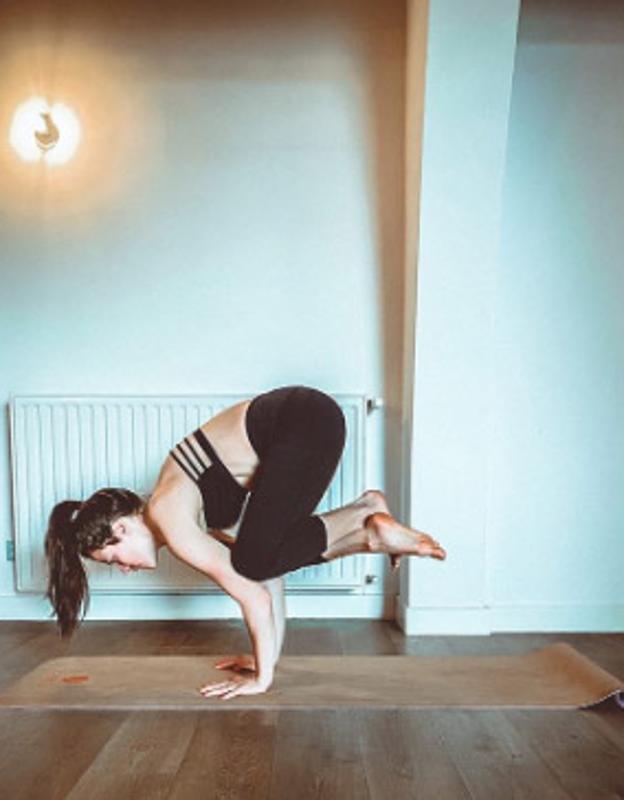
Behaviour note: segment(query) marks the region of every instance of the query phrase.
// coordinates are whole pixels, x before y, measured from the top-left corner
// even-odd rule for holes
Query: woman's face
[[[143,569],[154,569],[157,564],[157,549],[153,534],[144,522],[141,515],[135,515],[128,517],[121,517],[112,524],[113,535],[120,541],[111,543],[91,552],[90,557],[94,560],[109,564],[117,564],[120,571],[126,573]]]

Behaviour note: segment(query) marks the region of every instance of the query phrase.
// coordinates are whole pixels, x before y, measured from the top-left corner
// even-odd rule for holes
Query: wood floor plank
[[[350,655],[367,654],[390,655],[397,654],[396,640],[390,634],[387,624],[382,620],[334,620],[342,645],[342,653]]]
[[[368,800],[370,795],[367,783],[360,733],[361,727],[361,719],[357,709],[343,709],[325,710],[320,720],[322,728],[321,735],[327,742],[331,756],[320,787],[319,798],[330,800],[337,798],[348,800]]]
[[[608,739],[617,748],[621,751],[624,757],[624,711],[611,700],[593,709],[581,712],[586,720],[603,736]]]
[[[318,800],[365,800],[369,798],[359,738],[359,717],[354,709],[321,709],[303,711],[283,710],[279,715],[276,731],[272,777],[269,796],[273,800],[281,800],[286,797],[295,797],[299,800],[314,798]]]
[[[84,712],[62,714],[51,712],[26,712],[6,709],[0,712],[0,758],[1,796],[15,800],[60,800],[66,796],[124,721],[126,714],[117,712],[102,713]]]
[[[272,709],[259,711],[251,710],[198,712],[197,724],[193,736],[176,776],[175,783],[167,800],[194,800],[198,798],[210,798],[250,800],[264,800],[268,795],[272,769],[274,741],[278,712]]]
[[[0,652],[8,652],[30,640],[44,631],[44,624],[33,625],[31,622],[12,622],[10,627],[0,626]]]
[[[122,723],[101,749],[98,755],[84,772],[67,795],[67,800],[111,800],[163,800],[170,795],[176,774],[184,758],[196,726],[198,713],[132,712]]]
[[[382,710],[360,709],[358,714],[362,750],[368,786],[372,800],[416,800],[434,798],[438,800],[469,800],[470,795],[439,734],[432,724],[435,712],[428,710]]]
[[[272,800],[282,800],[286,797],[292,797],[303,800],[310,798],[331,797],[327,792],[327,776],[336,773],[332,737],[327,738],[325,721],[326,713],[323,709],[310,709],[303,711],[287,709],[279,712],[275,735],[273,765],[270,791],[268,797]]]
[[[55,634],[49,630],[45,630],[7,651],[3,651],[0,666],[0,689],[35,667],[40,663],[48,658],[63,657],[70,653],[70,644],[63,641]]]
[[[163,641],[169,641],[175,633],[170,621],[136,620],[138,621],[96,621],[81,626],[72,639],[69,654],[74,655],[97,655],[150,654],[156,651]]]
[[[387,628],[387,634],[392,641],[396,654],[405,655],[417,655],[437,657],[438,656],[445,656],[449,654],[448,637],[432,635],[405,636],[396,623],[390,622]]]
[[[455,710],[448,712],[437,712],[433,718],[433,723],[443,742],[444,747],[455,764],[473,800],[488,800],[492,798],[514,797],[514,800],[527,800],[527,796],[519,787],[515,778],[512,761],[500,746],[489,730],[483,726],[476,712],[470,711]]]
[[[462,711],[451,719],[454,739],[463,738],[471,728],[476,734],[462,743],[455,741],[453,745],[454,756],[461,764],[462,773],[474,797],[481,797],[482,776],[480,771],[482,755],[487,762],[490,752],[497,753],[497,761],[502,772],[506,773],[507,787],[507,796],[537,800],[570,800],[571,797],[531,743],[514,728],[507,716],[507,711],[490,710],[486,711]],[[449,720],[449,715],[444,712],[435,718],[440,726],[443,718]],[[449,726],[446,725],[446,738],[449,742]]]
[[[338,655],[343,652],[340,634],[340,620],[336,625],[328,626],[325,620],[306,619],[300,620],[287,621],[284,641],[281,655]]]
[[[160,648],[160,652],[164,655],[172,655],[203,654],[208,656],[227,655],[241,653],[252,653],[251,644],[243,620],[232,619],[233,620],[198,620],[175,622],[175,636],[165,638]]]
[[[530,634],[510,635],[504,634],[491,634],[493,635],[458,636],[444,637],[445,644],[448,649],[448,655],[467,656],[472,654],[477,655],[522,654],[541,649],[552,643],[549,636]]]
[[[536,749],[570,795],[578,800],[613,800],[624,796],[624,761],[618,748],[596,730],[580,711],[572,711],[514,710],[507,713],[508,719],[520,734]]]

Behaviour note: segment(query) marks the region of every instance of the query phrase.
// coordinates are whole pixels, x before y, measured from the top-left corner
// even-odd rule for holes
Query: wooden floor
[[[59,712],[2,710],[0,714],[0,797],[14,799],[65,798],[94,800],[212,798],[274,799],[341,798],[473,800],[565,800],[624,799],[624,713],[612,700],[591,711],[368,710],[159,712]],[[60,642],[52,623],[0,622],[0,688],[48,658],[72,654],[225,654],[250,651],[243,621],[169,622],[94,622],[84,624],[70,645]],[[489,637],[405,637],[393,622],[343,620],[289,620],[283,654],[486,654],[522,652],[564,640],[617,676],[624,676],[624,635],[568,635],[500,634]]]

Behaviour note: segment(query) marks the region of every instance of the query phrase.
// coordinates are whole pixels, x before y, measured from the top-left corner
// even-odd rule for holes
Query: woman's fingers
[[[225,694],[223,694],[221,698],[222,700],[229,699],[233,697],[238,696],[241,694],[242,690],[240,687],[235,687],[235,688],[231,690]]]
[[[255,671],[255,658],[250,655],[240,654],[235,656],[227,657],[215,663],[215,667],[219,669],[230,669],[236,672],[249,671]]]
[[[221,694],[228,691],[236,684],[232,681],[224,681],[219,683],[208,684],[200,689],[200,693],[205,697],[213,696]]]
[[[237,679],[213,684],[209,684],[199,689],[203,697],[219,697],[223,700],[242,694],[251,693],[245,687],[254,683],[252,679]]]
[[[237,696],[262,693],[267,691],[270,685],[264,681],[260,681],[254,677],[241,677],[217,684],[209,684],[200,691],[204,697],[215,697],[220,695],[220,700],[228,699]]]
[[[213,684],[202,687],[199,691],[204,696],[210,696],[217,693],[226,686],[225,682],[221,684]]]

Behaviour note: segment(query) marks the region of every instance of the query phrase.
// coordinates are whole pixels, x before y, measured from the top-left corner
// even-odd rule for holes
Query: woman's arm
[[[286,607],[284,591],[284,578],[280,576],[264,581],[263,584],[270,593],[272,599],[273,613],[275,628],[275,642],[274,663],[277,664],[280,656],[284,640],[286,621]]]
[[[284,590],[284,580],[282,576],[272,578],[261,582],[268,590],[271,594],[276,637],[275,646],[274,663],[277,664],[280,656],[283,644],[285,632],[286,608]],[[231,550],[236,541],[236,538],[219,529],[211,528],[208,533]]]
[[[272,598],[273,616],[275,627],[275,644],[274,663],[277,664],[280,656],[283,644],[285,632],[286,608],[284,590],[284,580],[282,576],[272,578],[261,582],[269,592]],[[211,528],[209,532],[213,537],[231,550],[235,543],[236,538],[219,529]]]
[[[267,688],[271,685],[274,675],[276,640],[274,618],[270,594],[262,603],[249,606],[243,609],[243,616],[252,642],[254,658],[256,667],[256,676],[259,683]]]
[[[256,667],[256,679],[259,685],[268,688],[273,681],[276,636],[271,593],[262,583],[250,580],[236,572],[232,566],[228,547],[203,532],[190,514],[178,508],[165,509],[161,509],[152,515],[173,555],[209,577],[239,603],[252,643]]]

